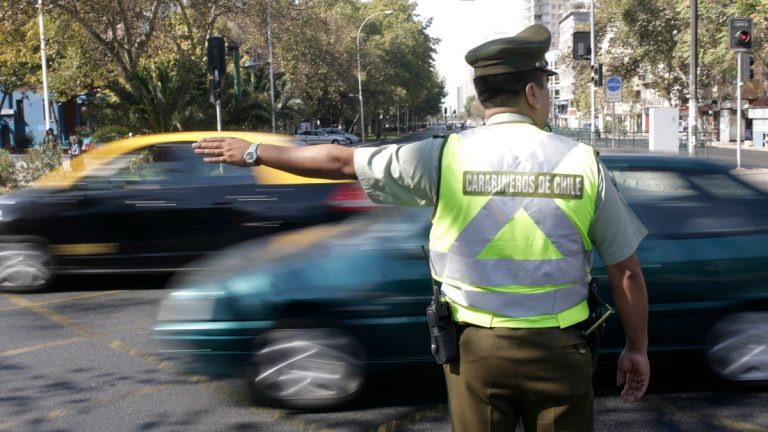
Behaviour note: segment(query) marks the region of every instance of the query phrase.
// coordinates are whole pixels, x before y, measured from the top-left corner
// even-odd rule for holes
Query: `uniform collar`
[[[533,124],[533,121],[528,117],[524,115],[516,113],[501,113],[491,116],[486,122],[486,126],[503,123],[524,123]]]

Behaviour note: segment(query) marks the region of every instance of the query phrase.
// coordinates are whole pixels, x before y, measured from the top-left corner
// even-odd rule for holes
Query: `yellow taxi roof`
[[[286,135],[254,132],[236,131],[192,131],[142,135],[113,141],[77,156],[86,159],[85,167],[80,171],[73,171],[60,167],[43,176],[30,186],[35,187],[52,187],[67,188],[76,183],[82,178],[98,170],[100,166],[118,157],[143,148],[158,144],[180,142],[194,142],[204,137],[219,136],[236,137],[251,142],[255,142],[286,146],[293,146],[292,137]],[[294,175],[266,167],[255,167],[251,169],[257,183],[262,184],[292,184],[337,182],[329,180],[308,178]]]

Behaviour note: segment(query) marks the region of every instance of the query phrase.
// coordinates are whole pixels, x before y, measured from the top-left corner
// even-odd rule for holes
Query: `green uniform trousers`
[[[589,432],[593,430],[592,360],[585,336],[576,328],[548,328],[534,329],[488,328],[468,326],[462,328],[459,340],[460,359],[444,367],[454,432],[513,432],[520,419],[526,432]]]

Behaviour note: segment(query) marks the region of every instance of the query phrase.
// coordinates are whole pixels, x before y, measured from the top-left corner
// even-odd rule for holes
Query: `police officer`
[[[334,179],[358,179],[372,201],[405,206],[435,206],[429,245],[434,275],[451,305],[453,317],[460,327],[459,359],[444,367],[454,431],[511,431],[520,420],[526,431],[590,431],[593,427],[592,359],[581,329],[588,316],[587,295],[593,245],[597,246],[607,271],[628,341],[618,361],[617,385],[623,386],[620,399],[629,402],[641,398],[647,389],[650,374],[647,353],[647,292],[635,249],[647,232],[620,197],[592,147],[544,131],[550,105],[547,77],[552,74],[544,57],[552,36],[545,26],[534,25],[511,37],[489,41],[467,52],[466,61],[474,68],[476,92],[485,110],[486,125],[441,139],[433,139],[411,144],[353,149],[331,145],[289,148],[248,142],[234,138],[205,138],[192,145],[208,162],[241,165],[264,165],[304,176]]]

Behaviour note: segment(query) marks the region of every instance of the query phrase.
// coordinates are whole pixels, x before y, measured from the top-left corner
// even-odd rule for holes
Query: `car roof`
[[[239,131],[190,131],[143,135],[112,141],[87,152],[79,156],[87,161],[85,169],[79,172],[70,171],[60,167],[42,177],[31,185],[32,187],[55,188],[67,188],[85,176],[97,171],[100,166],[125,154],[147,147],[158,144],[186,142],[194,142],[205,137],[223,136],[240,138],[250,142],[265,143],[282,146],[295,146],[289,135]],[[338,181],[302,177],[266,167],[261,166],[251,169],[256,181],[260,184],[294,184],[317,183],[334,183]]]
[[[635,168],[662,169],[667,169],[701,171],[726,172],[730,169],[724,164],[710,160],[674,155],[669,155],[642,153],[613,153],[611,154],[600,154],[601,161],[609,168],[617,168],[623,166]]]

